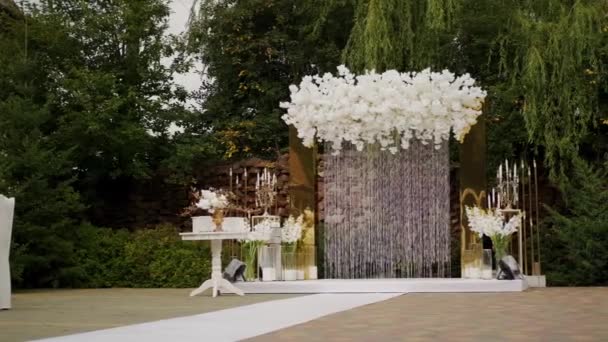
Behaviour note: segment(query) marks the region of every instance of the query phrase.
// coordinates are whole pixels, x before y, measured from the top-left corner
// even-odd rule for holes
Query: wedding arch
[[[392,69],[380,74],[373,71],[354,76],[345,66],[339,66],[337,75],[305,76],[299,86],[291,85],[291,100],[280,105],[288,111],[283,117],[286,123],[294,126],[305,147],[311,147],[317,142],[325,146],[323,205],[325,209],[324,242],[325,277],[331,278],[445,277],[449,275],[450,257],[449,214],[449,160],[448,143],[451,133],[460,143],[479,117],[486,92],[474,85],[476,81],[467,74],[458,76],[448,71],[433,72],[429,69],[418,72],[401,73]]]

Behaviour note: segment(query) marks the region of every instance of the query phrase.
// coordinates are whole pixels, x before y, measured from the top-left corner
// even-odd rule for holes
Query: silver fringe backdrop
[[[438,151],[433,145],[423,145],[417,141],[412,143],[408,150],[402,150],[394,155],[372,146],[359,153],[353,146],[345,147],[339,156],[331,156],[329,146],[326,148],[324,173],[325,187],[324,205],[325,211],[324,254],[325,252],[325,278],[374,278],[449,277],[450,268],[449,151],[446,141]]]

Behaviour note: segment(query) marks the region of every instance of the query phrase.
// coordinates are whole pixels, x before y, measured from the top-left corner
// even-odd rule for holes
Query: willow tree
[[[558,0],[514,1],[512,16],[506,19],[507,25],[496,41],[500,74],[508,80],[512,89],[519,91],[524,103],[521,111],[530,140],[538,146],[543,146],[546,164],[550,170],[552,179],[563,186],[567,181],[567,175],[578,156],[581,142],[600,121],[599,111],[600,95],[606,88],[608,29],[608,2],[595,0],[570,1]]]
[[[426,1],[410,0],[331,0],[325,7],[329,9],[337,7],[352,6],[354,10],[354,25],[346,48],[343,54],[344,61],[351,69],[359,71],[374,69],[378,71],[389,69],[405,70],[445,64],[445,57],[440,55],[441,46],[450,41],[447,34],[452,27],[461,0],[430,0]],[[321,15],[320,20],[327,19]]]

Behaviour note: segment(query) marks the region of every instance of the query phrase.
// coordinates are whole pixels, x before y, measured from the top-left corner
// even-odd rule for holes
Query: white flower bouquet
[[[286,246],[288,250],[295,251],[297,246],[297,242],[301,239],[304,222],[304,216],[300,215],[297,219],[291,216],[287,219],[281,231],[281,239],[282,243]]]
[[[280,104],[287,112],[282,118],[287,124],[295,126],[305,146],[313,146],[315,138],[322,142],[330,142],[336,155],[340,152],[343,142],[352,143],[360,152],[366,144],[379,144],[382,149],[395,153],[401,148],[407,149],[414,138],[421,140],[423,144],[434,143],[438,149],[444,140],[448,140],[451,130],[458,141],[462,141],[481,113],[481,107],[487,93],[480,88],[473,86],[476,81],[467,74],[457,77],[446,69],[441,72],[431,72],[429,68],[419,72],[401,73],[395,70],[390,70],[380,74],[370,71],[363,75],[356,76],[343,66],[338,66],[338,76],[327,73],[322,76],[305,76],[299,86],[290,85],[291,101]]]
[[[217,210],[224,209],[228,207],[229,203],[228,199],[226,195],[218,191],[214,191],[211,189],[209,190],[202,190],[200,200],[196,204],[197,207],[207,211],[212,214]]]
[[[522,214],[518,214],[513,216],[506,222],[503,214],[497,210],[485,210],[478,207],[468,207],[467,205],[466,210],[469,228],[480,236],[486,235],[491,239],[496,253],[497,260],[500,260],[505,254],[510,241],[510,236],[517,231],[521,223]]]
[[[263,220],[263,221],[255,225],[251,231],[247,235],[246,239],[241,241],[242,243],[241,247],[245,256],[246,271],[245,272],[245,279],[252,280],[257,277],[257,269],[255,261],[258,251],[271,237],[273,226],[272,222],[269,220]]]

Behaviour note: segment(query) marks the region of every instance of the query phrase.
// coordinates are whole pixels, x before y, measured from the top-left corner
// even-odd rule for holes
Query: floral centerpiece
[[[466,211],[471,231],[476,232],[480,237],[484,235],[488,236],[492,241],[497,260],[501,260],[505,255],[511,239],[511,235],[517,231],[521,223],[521,214],[514,215],[506,222],[503,214],[499,211],[494,209],[485,210],[478,207],[466,207]]]
[[[481,112],[481,107],[487,93],[480,88],[473,86],[476,81],[467,74],[458,77],[449,71],[433,72],[428,69],[418,72],[401,73],[395,70],[390,70],[380,74],[370,71],[363,75],[354,75],[344,66],[338,66],[338,76],[327,73],[322,76],[305,76],[299,86],[290,85],[291,101],[280,104],[287,112],[282,118],[287,124],[294,125],[305,146],[311,147],[316,139],[330,143],[335,154],[339,154],[343,142],[351,143],[360,151],[368,144],[379,144],[380,148],[395,153],[401,148],[408,149],[412,138],[420,139],[424,145],[433,142],[438,149],[443,141],[448,140],[451,132],[461,143]]]
[[[300,215],[297,219],[291,216],[287,219],[281,231],[281,237],[283,249],[282,257],[283,275],[283,279],[289,281],[298,279],[298,269],[297,256],[296,252],[298,244],[302,237],[304,215]]]
[[[215,191],[212,189],[207,190],[202,190],[201,195],[199,200],[196,204],[197,207],[208,211],[213,217],[213,221],[216,227],[215,230],[217,232],[222,231],[222,226],[224,215],[224,210],[228,207],[229,203],[227,195],[220,191]]]
[[[246,239],[242,241],[242,248],[245,259],[246,268],[245,273],[245,278],[248,280],[253,280],[257,278],[256,256],[259,249],[262,246],[270,239],[273,227],[272,222],[265,220],[255,225],[247,235]]]
[[[303,226],[303,222],[304,218],[301,214],[297,219],[291,216],[287,219],[281,231],[281,238],[282,244],[287,251],[292,252],[296,250],[298,242],[302,236]]]

